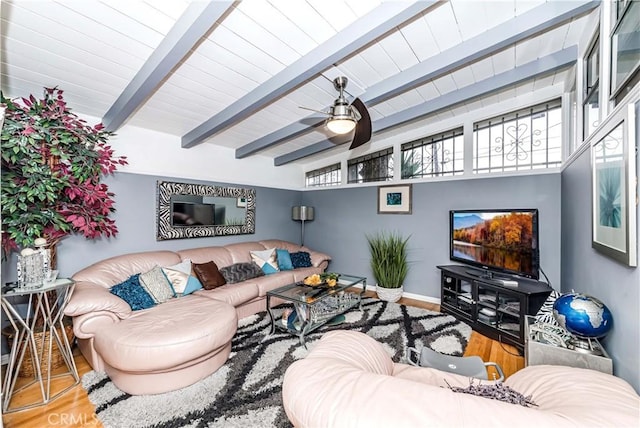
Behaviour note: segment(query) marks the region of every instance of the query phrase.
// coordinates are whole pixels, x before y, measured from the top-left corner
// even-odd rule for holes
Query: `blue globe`
[[[577,293],[569,293],[563,295],[556,300],[553,306],[553,312],[555,318],[561,326],[571,333],[582,338],[599,338],[604,336],[611,330],[613,323],[613,318],[609,309],[599,300],[591,296]]]

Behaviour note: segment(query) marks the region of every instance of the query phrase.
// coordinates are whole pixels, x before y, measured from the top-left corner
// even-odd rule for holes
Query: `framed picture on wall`
[[[378,191],[378,214],[411,214],[412,210],[412,204],[411,200],[412,196],[412,188],[410,184],[405,185],[401,185],[379,186]]]
[[[592,247],[603,254],[629,266],[637,266],[637,233],[636,229],[637,183],[635,160],[635,107],[633,103],[621,107],[610,116],[594,134],[591,140],[592,210]]]

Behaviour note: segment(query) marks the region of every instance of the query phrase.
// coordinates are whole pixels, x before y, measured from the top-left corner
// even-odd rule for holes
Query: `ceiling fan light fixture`
[[[351,117],[345,116],[347,117],[333,117],[328,119],[326,125],[329,130],[334,133],[339,134],[345,134],[350,132],[354,129],[356,125],[356,121]]]

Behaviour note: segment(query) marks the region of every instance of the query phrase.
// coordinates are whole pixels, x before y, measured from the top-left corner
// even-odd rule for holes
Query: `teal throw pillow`
[[[134,311],[150,308],[156,305],[156,303],[146,290],[140,285],[139,278],[139,274],[135,274],[123,282],[113,286],[110,290],[111,293],[126,301],[132,309]]]
[[[278,249],[276,250],[277,256],[277,260],[278,266],[281,271],[284,270],[292,270],[294,269],[292,263],[289,251],[284,249]]]

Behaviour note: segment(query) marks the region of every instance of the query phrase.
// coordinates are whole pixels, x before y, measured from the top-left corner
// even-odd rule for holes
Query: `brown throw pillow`
[[[196,276],[202,284],[204,289],[210,290],[223,285],[226,284],[225,279],[219,271],[217,265],[212,261],[200,264],[192,263],[192,268]]]

